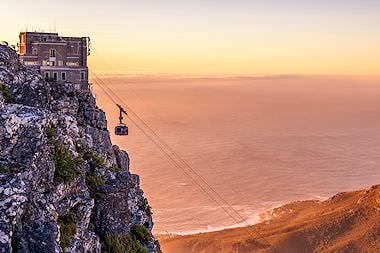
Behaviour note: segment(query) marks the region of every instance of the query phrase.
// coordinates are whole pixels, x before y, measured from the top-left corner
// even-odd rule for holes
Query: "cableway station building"
[[[88,76],[87,57],[90,51],[90,39],[87,37],[63,37],[58,35],[58,33],[32,32],[21,32],[19,36],[19,53],[21,62],[27,66],[33,66],[37,67],[46,80],[52,80],[56,82],[70,82],[75,84],[77,88],[88,89]]]

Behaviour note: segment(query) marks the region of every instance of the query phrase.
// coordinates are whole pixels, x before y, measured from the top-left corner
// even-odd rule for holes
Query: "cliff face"
[[[36,71],[26,68],[19,63],[17,54],[9,48],[0,45],[0,252],[121,252],[127,248],[134,252],[159,252],[159,246],[150,232],[153,224],[149,206],[139,186],[139,176],[129,173],[129,155],[112,144],[107,129],[105,113],[96,106],[95,99],[89,91],[76,90],[71,83],[59,84],[46,82]]]

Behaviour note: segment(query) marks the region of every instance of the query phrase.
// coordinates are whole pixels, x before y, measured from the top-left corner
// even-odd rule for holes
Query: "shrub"
[[[0,172],[1,174],[8,173],[9,172],[9,168],[5,166],[0,166]]]
[[[107,234],[104,238],[102,245],[102,252],[107,253],[148,253],[148,251],[142,246],[140,242],[130,235],[113,235]]]
[[[123,170],[119,167],[112,167],[114,168],[110,168],[109,170],[115,173],[121,172]]]
[[[67,247],[72,244],[71,243],[73,238],[76,233],[76,226],[77,218],[74,212],[68,212],[67,214],[59,218],[58,221],[60,225],[60,245],[63,251],[64,252],[66,248]]]
[[[76,145],[76,149],[78,153],[84,155],[82,154],[86,154],[87,150],[87,148],[84,143],[80,142],[82,141],[77,141]]]
[[[53,127],[50,126],[45,129],[46,134],[49,144],[53,146],[52,156],[55,163],[55,170],[54,177],[55,181],[60,183],[65,182],[65,183],[73,181],[81,172],[78,168],[82,162],[81,158],[73,158],[65,147],[56,140],[56,136],[55,131]]]
[[[141,225],[135,225],[135,226],[131,228],[131,233],[137,240],[143,244],[144,244],[148,243],[151,237],[150,233],[149,232],[145,226]]]
[[[97,186],[105,183],[103,178],[95,174],[94,171],[91,170],[86,173],[85,181],[89,189],[90,195],[92,198],[96,199],[98,195],[98,191]]]
[[[99,185],[104,184],[104,179],[100,176],[94,175],[96,174],[92,171],[90,171],[86,173],[86,184],[89,186],[95,186]]]
[[[13,98],[10,91],[8,87],[3,84],[0,83],[0,92],[2,92],[4,98],[6,103],[10,103],[13,102]]]
[[[90,160],[90,163],[91,167],[99,167],[104,165],[104,159],[101,157],[91,152],[87,152],[84,156],[84,159],[89,160]]]
[[[66,150],[63,146],[59,144],[55,144],[53,154],[53,158],[55,162],[55,172],[54,177],[56,181],[60,183],[65,182],[65,183],[73,181],[81,172],[78,168],[79,164],[80,164],[80,160],[75,158],[72,158],[67,149]]]
[[[148,216],[151,217],[153,213],[151,209],[151,206],[150,205],[146,205],[146,207],[145,211]]]
[[[48,141],[49,144],[55,145],[57,144],[55,131],[53,127],[52,126],[48,126],[50,127],[47,127],[45,131]]]

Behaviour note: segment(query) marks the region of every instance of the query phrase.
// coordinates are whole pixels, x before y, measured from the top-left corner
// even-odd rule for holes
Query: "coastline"
[[[236,250],[243,253],[254,252],[271,252],[275,249],[287,252],[360,252],[357,250],[366,250],[362,252],[377,252],[380,247],[380,238],[376,237],[380,230],[378,223],[380,219],[380,185],[376,185],[367,189],[338,193],[325,200],[310,200],[291,202],[271,211],[271,219],[246,227],[226,229],[219,231],[188,235],[176,235],[158,236],[163,250],[168,252],[177,253],[236,252]]]

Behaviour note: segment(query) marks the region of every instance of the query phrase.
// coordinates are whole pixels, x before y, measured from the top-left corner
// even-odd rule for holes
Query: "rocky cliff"
[[[150,208],[139,186],[139,176],[129,173],[129,155],[111,143],[104,112],[97,107],[95,99],[89,91],[78,90],[70,83],[61,84],[45,81],[37,71],[27,68],[20,64],[16,53],[8,47],[0,45],[0,252],[159,252],[159,245],[152,235],[151,230],[153,225]]]

